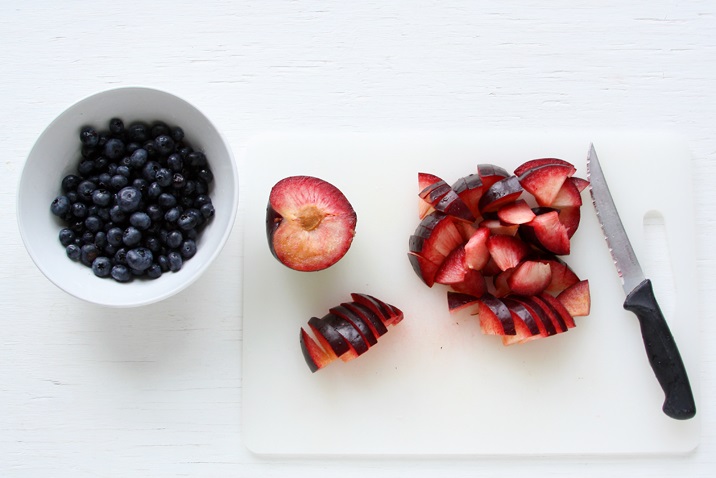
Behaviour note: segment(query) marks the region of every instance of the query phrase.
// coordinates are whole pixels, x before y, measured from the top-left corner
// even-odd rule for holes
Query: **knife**
[[[648,360],[661,387],[665,394],[665,400],[662,408],[664,413],[671,418],[683,420],[692,418],[696,412],[695,403],[687,373],[676,344],[654,294],[651,281],[645,277],[622,223],[610,192],[594,147],[590,145],[587,162],[587,173],[593,203],[608,246],[620,277],[626,297],[623,307],[635,314],[639,321]]]

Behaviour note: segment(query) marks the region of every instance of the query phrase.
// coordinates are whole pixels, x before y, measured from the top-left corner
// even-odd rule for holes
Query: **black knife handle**
[[[682,420],[691,418],[697,413],[690,384],[686,370],[672,334],[656,300],[650,279],[645,279],[628,295],[624,303],[624,308],[634,313],[639,320],[648,360],[665,394],[665,401],[662,408],[665,414],[672,418]]]

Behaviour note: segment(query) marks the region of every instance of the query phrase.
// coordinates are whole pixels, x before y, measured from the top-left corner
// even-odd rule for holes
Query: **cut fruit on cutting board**
[[[508,347],[481,334],[475,317],[448,313],[445,287],[428,288],[416,277],[406,256],[408,238],[417,224],[417,173],[430,172],[450,182],[475,171],[478,163],[494,163],[511,171],[526,160],[554,156],[574,163],[579,177],[586,177],[586,157],[590,142],[595,144],[622,220],[648,275],[652,266],[664,263],[664,257],[649,257],[645,236],[645,218],[657,213],[663,218],[670,278],[654,285],[683,358],[699,405],[699,330],[690,152],[681,137],[661,132],[510,132],[480,131],[472,133],[322,134],[275,133],[255,137],[241,159],[244,223],[242,411],[242,443],[257,454],[296,455],[364,454],[379,455],[508,455],[686,453],[698,446],[701,416],[687,421],[671,420],[660,411],[664,396],[646,359],[637,319],[622,308],[624,296],[587,192],[583,192],[582,220],[566,260],[579,276],[589,279],[592,295],[591,316],[577,318],[577,327],[562,335]],[[312,175],[332,182],[349,198],[358,215],[356,236],[346,256],[328,270],[307,273],[290,270],[274,259],[268,248],[264,225],[266,203],[272,184],[289,175]],[[402,309],[406,317],[362,357],[347,363],[337,362],[312,375],[303,359],[298,338],[300,329],[310,317],[349,299],[351,291],[373,294]]]

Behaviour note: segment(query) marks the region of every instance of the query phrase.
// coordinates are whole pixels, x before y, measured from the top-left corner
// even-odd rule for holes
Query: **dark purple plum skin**
[[[503,303],[525,323],[532,335],[540,335],[540,330],[532,313],[523,304],[508,297],[502,298]]]
[[[366,352],[369,348],[368,344],[360,333],[352,323],[345,319],[335,314],[329,312],[329,313],[323,316],[322,320],[332,327],[348,342],[358,355],[361,355]]]
[[[377,338],[363,317],[344,305],[342,304],[329,310],[329,312],[346,320],[352,324],[361,334],[366,342],[371,346],[377,344]]]
[[[272,254],[277,260],[279,259],[274,247],[273,242],[273,238],[276,231],[279,227],[283,219],[283,217],[278,213],[274,209],[270,204],[267,205],[266,216],[266,232],[269,248]]]
[[[505,335],[516,335],[514,320],[508,308],[503,301],[489,294],[484,294],[480,299],[498,318],[502,325]]]
[[[516,176],[510,176],[494,183],[484,194],[480,199],[479,204],[480,211],[486,208],[496,202],[511,196],[517,196],[522,193],[523,189]]]
[[[337,357],[340,357],[350,351],[350,346],[344,337],[332,326],[325,321],[316,317],[312,317],[308,322],[308,325],[314,327],[317,333],[320,333],[326,340]]]

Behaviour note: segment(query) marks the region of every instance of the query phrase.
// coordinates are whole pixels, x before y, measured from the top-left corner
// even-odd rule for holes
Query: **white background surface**
[[[716,354],[708,344],[716,329],[710,316],[714,305],[714,175],[716,107],[716,5],[712,2],[555,2],[548,8],[541,2],[379,2],[193,2],[185,7],[172,2],[47,2],[19,2],[0,5],[0,95],[3,112],[0,206],[0,307],[3,329],[0,341],[0,475],[7,476],[345,476],[714,476],[716,445],[714,409]],[[42,129],[67,106],[85,96],[108,87],[134,84],[158,87],[183,96],[204,111],[230,139],[238,157],[251,134],[262,130],[303,128],[344,130],[573,127],[666,128],[684,134],[693,152],[694,183],[665,185],[665,194],[679,194],[679,189],[694,187],[697,226],[696,249],[703,347],[698,372],[702,384],[699,411],[703,424],[700,448],[686,457],[432,458],[261,459],[246,452],[241,441],[241,216],[222,258],[187,293],[156,305],[130,311],[105,310],[73,300],[48,282],[34,267],[21,244],[14,214],[16,187],[24,158]],[[239,210],[264,206],[265,198],[245,198]]]

